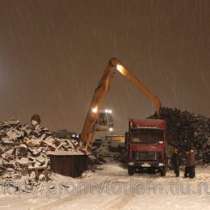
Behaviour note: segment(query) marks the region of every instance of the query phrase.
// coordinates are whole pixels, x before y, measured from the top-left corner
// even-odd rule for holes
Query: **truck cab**
[[[165,120],[153,119],[138,120],[131,119],[129,122],[129,129],[125,137],[125,144],[127,152],[127,156],[128,174],[133,175],[137,171],[158,172],[163,176],[167,175],[166,174],[167,161],[166,152],[167,148],[166,133],[166,124]]]

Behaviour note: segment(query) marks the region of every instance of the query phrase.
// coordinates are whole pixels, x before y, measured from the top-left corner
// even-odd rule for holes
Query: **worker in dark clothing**
[[[180,170],[180,156],[178,150],[175,148],[171,158],[171,162],[174,172],[177,178],[178,176],[179,178]]]
[[[192,149],[186,152],[186,160],[185,173],[184,177],[194,178],[195,176],[195,154],[193,149]]]
[[[39,115],[38,114],[34,114],[31,118],[31,126],[34,128],[38,126],[40,126],[41,122],[41,119]]]
[[[184,178],[190,177],[189,176],[189,166],[188,161],[189,155],[189,151],[190,150],[186,151],[186,156],[185,167]]]

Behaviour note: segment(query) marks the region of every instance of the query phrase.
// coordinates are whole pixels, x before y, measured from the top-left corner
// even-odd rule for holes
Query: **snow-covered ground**
[[[87,173],[84,178],[73,179],[68,177],[64,177],[59,175],[54,175],[55,181],[48,184],[44,184],[30,193],[16,193],[7,188],[2,188],[0,196],[0,210],[62,210],[66,209],[77,210],[142,210],[144,209],[151,210],[157,209],[158,210],[174,209],[185,210],[185,209],[194,210],[203,209],[210,210],[210,167],[197,167],[196,171],[197,173],[195,179],[184,179],[182,172],[180,178],[175,178],[172,172],[169,172],[166,177],[161,177],[157,175],[137,174],[131,177],[127,176],[127,170],[116,164],[113,163],[104,165],[102,170],[99,170],[95,173]]]

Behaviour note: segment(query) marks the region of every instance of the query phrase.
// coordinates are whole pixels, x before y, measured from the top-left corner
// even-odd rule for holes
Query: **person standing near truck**
[[[171,161],[172,167],[177,178],[178,176],[179,178],[180,172],[180,157],[178,149],[175,148],[171,158]]]
[[[186,152],[186,160],[185,173],[184,177],[187,178],[185,177],[194,178],[195,176],[195,154],[193,149],[190,149],[190,150]]]

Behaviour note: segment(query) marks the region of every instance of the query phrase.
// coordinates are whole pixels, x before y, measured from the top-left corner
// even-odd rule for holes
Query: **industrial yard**
[[[76,0],[0,0],[0,124],[0,210],[153,210],[210,210],[210,57],[210,0],[203,0],[170,1],[166,0],[94,0],[88,1]]]
[[[120,137],[115,136],[113,141],[110,136],[102,140],[97,139],[92,147],[92,152],[88,154],[88,159],[87,166],[80,172],[72,166],[70,169],[67,163],[61,162],[60,168],[66,170],[55,171],[52,167],[54,159],[49,158],[54,154],[58,154],[54,157],[65,155],[67,161],[67,155],[78,157],[84,155],[81,142],[79,140],[77,134],[64,131],[53,132],[39,124],[23,124],[17,120],[2,122],[0,128],[2,137],[0,146],[2,151],[1,158],[0,207],[3,210],[7,209],[12,210],[28,210],[79,209],[90,210],[105,209],[109,210],[114,209],[137,210],[142,208],[155,209],[167,209],[173,207],[172,209],[197,209],[201,207],[207,209],[209,208],[210,189],[209,144],[209,119],[205,117],[176,109],[162,108],[160,114],[162,119],[166,119],[170,133],[176,135],[168,142],[171,147],[176,147],[183,151],[190,145],[194,145],[197,151],[196,156],[196,177],[193,179],[184,178],[184,161],[180,169],[180,177],[176,178],[171,167],[168,168],[166,176],[161,177],[159,173],[136,173],[131,176],[128,173],[124,144],[122,140],[115,141]],[[185,135],[188,141],[180,141]],[[180,157],[185,161],[185,156],[183,152]],[[154,201],[147,206],[150,199]],[[199,144],[202,138],[203,145]],[[170,160],[171,155],[169,152],[168,156]],[[187,137],[185,133],[192,136]],[[178,131],[182,128],[182,132]]]

